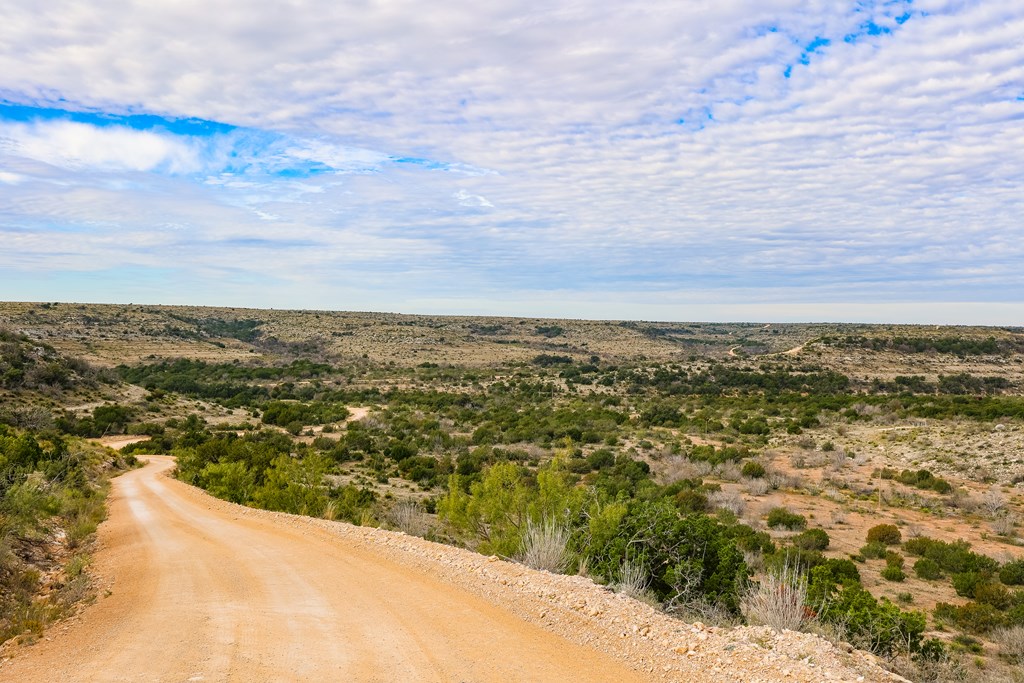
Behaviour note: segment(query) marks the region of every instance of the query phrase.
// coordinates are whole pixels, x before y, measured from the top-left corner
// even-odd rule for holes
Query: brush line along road
[[[101,526],[93,570],[109,588],[78,619],[50,630],[44,642],[7,651],[15,656],[0,667],[0,681],[388,681],[635,681],[639,677],[605,654],[571,643],[445,581],[378,556],[324,529],[298,524],[287,515],[246,514],[243,509],[217,501],[167,476],[175,464],[170,457],[151,457],[145,467],[114,479],[108,520]]]

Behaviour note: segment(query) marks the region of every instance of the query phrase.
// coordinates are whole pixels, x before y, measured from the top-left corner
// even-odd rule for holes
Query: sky
[[[298,0],[254,3],[237,0],[0,1],[0,300],[191,304],[418,313],[661,320],[889,322],[1024,325],[1024,5],[1018,0],[652,0],[515,2]]]

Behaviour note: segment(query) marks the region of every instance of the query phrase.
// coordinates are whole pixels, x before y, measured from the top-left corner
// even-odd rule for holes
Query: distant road
[[[419,571],[378,556],[318,527],[300,524],[285,515],[248,514],[165,476],[175,463],[168,457],[151,457],[147,466],[114,479],[108,521],[101,526],[94,570],[112,593],[101,587],[98,602],[70,623],[51,628],[44,643],[7,651],[15,657],[0,667],[0,681],[459,681],[636,681],[638,676],[598,650],[575,645],[484,600]]]

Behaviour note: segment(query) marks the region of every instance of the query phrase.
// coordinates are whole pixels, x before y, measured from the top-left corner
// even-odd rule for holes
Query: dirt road
[[[492,603],[423,572],[395,563],[318,526],[290,524],[286,515],[254,514],[218,501],[165,476],[174,461],[155,456],[146,467],[114,479],[109,519],[101,526],[94,570],[109,588],[75,622],[51,630],[45,642],[7,652],[15,657],[0,666],[1,681],[545,681],[634,681],[642,679],[605,654],[568,641],[527,622]]]

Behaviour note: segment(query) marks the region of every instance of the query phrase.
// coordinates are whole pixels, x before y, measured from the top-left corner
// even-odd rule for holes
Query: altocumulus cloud
[[[10,2],[0,29],[0,266],[6,298],[176,301],[281,306],[658,318],[834,319],[1020,323],[1024,288],[1024,205],[1024,11],[1017,2],[746,0],[728,3],[622,2],[611,6],[562,2],[473,3],[331,2],[320,0],[260,7],[234,0],[103,3],[102,9],[60,0],[50,3]]]

